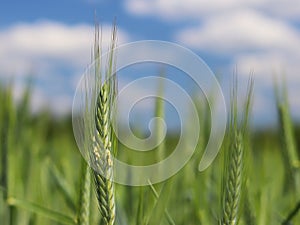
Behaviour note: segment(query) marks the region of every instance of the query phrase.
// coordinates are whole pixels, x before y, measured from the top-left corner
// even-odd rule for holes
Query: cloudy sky
[[[94,14],[103,26],[104,43],[109,40],[112,21],[116,18],[118,27],[118,38],[120,43],[139,40],[150,39],[169,41],[177,43],[190,49],[202,58],[214,72],[220,74],[221,80],[228,80],[236,69],[242,81],[253,71],[255,79],[255,101],[253,110],[255,123],[273,124],[276,118],[274,101],[272,89],[274,75],[278,76],[280,80],[286,80],[293,117],[300,122],[300,0],[226,0],[222,1],[210,0],[129,0],[118,1],[114,0],[82,0],[42,1],[32,0],[22,1],[13,0],[1,2],[0,10],[0,79],[6,81],[14,78],[16,99],[21,93],[29,74],[35,78],[35,85],[33,99],[33,111],[46,104],[57,114],[68,113],[71,109],[73,94],[80,77],[90,61],[90,53],[93,37]]]

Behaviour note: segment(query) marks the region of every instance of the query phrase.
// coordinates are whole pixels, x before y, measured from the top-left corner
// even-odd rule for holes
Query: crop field
[[[139,155],[133,159],[127,156],[131,151],[117,141],[107,116],[111,109],[111,102],[115,97],[116,82],[113,78],[106,84],[97,84],[98,92],[93,95],[97,104],[94,114],[85,113],[88,118],[95,117],[95,126],[97,130],[96,141],[87,137],[84,143],[87,149],[91,149],[89,155],[91,162],[98,170],[91,169],[80,153],[73,134],[71,114],[62,118],[54,117],[46,110],[31,114],[30,104],[32,97],[32,89],[29,84],[18,104],[13,99],[14,83],[0,85],[0,225],[58,225],[63,224],[98,225],[156,225],[160,224],[197,225],[221,224],[226,225],[277,225],[300,225],[300,128],[293,121],[289,111],[288,92],[282,84],[274,85],[277,107],[277,126],[271,129],[251,129],[251,118],[253,87],[255,80],[249,79],[247,95],[242,97],[237,91],[238,81],[232,78],[231,106],[228,110],[228,123],[224,140],[220,151],[213,163],[205,171],[199,172],[198,167],[210,130],[210,124],[206,122],[209,109],[199,102],[197,108],[202,128],[195,153],[184,167],[172,177],[160,183],[134,187],[114,183],[110,178],[114,177],[112,155],[126,161],[133,160],[137,165],[141,161],[149,163],[157,161],[171,152],[178,141],[178,134],[168,134],[163,143],[146,156]],[[158,101],[152,112],[159,117],[164,116],[164,106]],[[95,59],[99,56],[97,29],[93,55]],[[112,69],[114,61],[110,60],[107,66]],[[239,101],[245,102],[242,108],[237,106]],[[91,128],[87,126],[84,129],[88,135]],[[113,34],[112,49],[115,40]],[[101,141],[101,146],[97,144],[97,140]],[[96,68],[96,74],[101,70]]]

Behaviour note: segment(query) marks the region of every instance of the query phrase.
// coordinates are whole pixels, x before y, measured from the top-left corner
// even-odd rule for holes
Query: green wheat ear
[[[239,211],[242,192],[243,175],[244,151],[244,147],[242,143],[242,138],[240,133],[236,132],[234,135],[234,139],[230,147],[229,160],[226,164],[227,169],[225,177],[226,177],[225,182],[225,187],[223,191],[224,200],[223,201],[223,213],[222,224],[227,225],[232,225],[238,223],[239,215]]]
[[[253,88],[253,81],[254,80],[250,79],[248,88],[247,99],[245,103],[245,110],[243,115],[243,119],[240,124],[238,121],[237,92],[237,80],[234,81],[234,87],[232,92],[231,107],[231,114],[229,136],[229,146],[226,150],[226,153],[224,165],[223,184],[222,193],[223,198],[222,201],[222,216],[221,225],[234,225],[238,223],[240,217],[241,207],[242,198],[244,193],[245,186],[245,146],[244,146],[250,108]]]
[[[91,185],[91,178],[89,165],[82,159],[81,178],[80,198],[79,201],[78,220],[78,225],[89,225],[90,223],[90,205]]]
[[[115,220],[115,204],[113,176],[113,155],[116,151],[115,138],[110,120],[112,112],[112,108],[116,93],[116,79],[113,75],[114,67],[114,51],[116,44],[116,26],[113,27],[112,38],[112,43],[109,50],[108,58],[108,62],[104,76],[104,81],[103,82],[101,73],[102,69],[99,57],[101,50],[101,43],[99,43],[99,27],[96,25],[95,43],[94,48],[95,70],[96,92],[93,97],[96,103],[94,114],[96,131],[93,137],[92,150],[90,153],[91,162],[96,170],[93,170],[95,188],[100,212],[105,225],[113,225]]]

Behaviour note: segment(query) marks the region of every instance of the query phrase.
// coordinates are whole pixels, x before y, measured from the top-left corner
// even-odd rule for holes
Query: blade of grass
[[[137,214],[136,225],[143,225],[144,223],[144,218],[145,220],[144,215],[144,191],[143,187],[140,187],[139,199],[138,208]]]
[[[282,225],[287,225],[291,224],[291,220],[295,217],[300,210],[300,203],[299,201],[295,207],[283,222]]]
[[[75,192],[69,187],[71,187],[67,182],[64,177],[55,165],[54,163],[49,163],[51,162],[47,161],[49,165],[49,170],[52,177],[57,187],[63,194],[63,196],[65,200],[68,205],[74,212],[76,211],[76,207],[74,201],[74,197],[72,197],[76,195],[72,194]]]
[[[167,220],[170,225],[175,225],[175,223],[169,213],[166,207],[170,193],[172,185],[172,183],[171,179],[167,181],[164,183],[160,193],[159,195],[156,190],[149,180],[149,182],[148,182],[152,191],[152,192],[157,200],[157,201],[153,210],[150,216],[150,219],[147,224],[148,225],[156,224],[156,225],[160,224],[163,217],[163,214],[165,214]]]
[[[64,224],[75,225],[76,223],[75,219],[72,218],[68,216],[64,215],[60,213],[43,207],[34,203],[27,202],[27,201],[11,197],[7,199],[7,203],[11,206],[14,206],[19,207],[37,214],[40,215],[44,216],[57,222],[63,223]]]

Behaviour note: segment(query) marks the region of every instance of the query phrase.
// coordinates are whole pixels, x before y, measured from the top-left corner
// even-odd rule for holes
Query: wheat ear
[[[112,43],[109,54],[108,63],[105,74],[105,81],[103,82],[101,78],[101,72],[99,56],[100,52],[100,48],[98,43],[99,39],[99,29],[96,29],[96,40],[94,52],[94,56],[96,60],[95,67],[96,65],[95,71],[97,86],[96,90],[100,92],[96,98],[96,103],[94,115],[95,121],[96,133],[93,138],[93,143],[91,157],[92,162],[96,169],[93,171],[95,188],[101,215],[102,215],[102,219],[105,225],[113,225],[115,220],[115,202],[114,193],[113,172],[113,163],[112,156],[115,151],[115,138],[111,124],[110,118],[112,113],[112,107],[116,92],[116,77],[112,77],[114,69],[113,51],[115,47],[116,39],[116,27],[114,26],[112,38]]]
[[[245,102],[243,116],[242,121],[238,122],[237,89],[237,78],[235,75],[234,80],[234,86],[232,90],[231,103],[231,113],[229,139],[230,143],[226,157],[223,180],[223,188],[222,192],[223,200],[222,204],[223,208],[223,213],[221,223],[223,225],[233,225],[238,224],[239,219],[241,210],[241,204],[245,188],[246,175],[245,172],[245,137],[247,130],[249,116],[252,99],[253,88],[254,82],[251,76],[248,82],[247,98]]]
[[[243,178],[242,180],[243,166],[243,155],[244,155],[242,142],[242,138],[241,134],[236,132],[233,143],[230,148],[230,153],[226,177],[225,184],[225,188],[223,191],[224,199],[223,208],[223,212],[222,225],[232,225],[237,224],[238,220],[239,212],[239,207],[241,198],[242,188]]]
[[[106,225],[113,225],[115,218],[115,210],[114,189],[114,185],[112,181],[113,177],[113,162],[111,156],[112,148],[110,137],[109,127],[110,122],[109,122],[107,102],[108,102],[107,95],[107,89],[105,84],[101,89],[97,104],[96,113],[96,120],[97,136],[94,143],[94,148],[93,152],[95,160],[95,164],[98,170],[94,172],[94,176],[96,192],[99,204],[100,211],[104,220]],[[96,140],[99,137],[103,146],[100,146]]]
[[[91,184],[90,177],[91,177],[88,164],[84,161],[83,160],[82,165],[81,183],[80,198],[79,202],[80,208],[79,206],[78,223],[80,225],[89,225],[90,207],[90,202]]]

